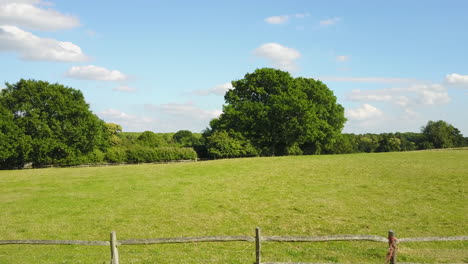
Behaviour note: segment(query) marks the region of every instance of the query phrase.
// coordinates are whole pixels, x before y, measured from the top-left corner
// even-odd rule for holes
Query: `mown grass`
[[[392,153],[235,159],[177,164],[157,164],[79,168],[62,168],[10,171],[0,171],[0,240],[13,239],[53,239],[108,240],[110,230],[116,230],[118,239],[217,235],[254,235],[255,226],[261,227],[263,235],[301,235],[314,236],[338,234],[369,234],[386,236],[388,229],[394,229],[399,237],[467,235],[468,212],[466,194],[468,178],[468,150],[451,150]],[[121,263],[254,263],[254,244],[245,242],[226,243],[208,243],[125,246],[119,247]],[[282,243],[263,242],[263,261],[274,261],[364,263],[383,263],[386,247],[384,243],[362,242]],[[61,246],[9,245],[0,247],[0,263],[101,263],[109,259],[109,248],[96,246]],[[455,263],[468,262],[468,242],[432,242],[404,244],[399,245],[399,260],[407,262],[430,262]]]

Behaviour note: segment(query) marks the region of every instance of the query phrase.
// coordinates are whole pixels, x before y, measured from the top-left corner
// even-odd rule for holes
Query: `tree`
[[[379,145],[376,151],[379,152],[387,152],[400,151],[401,149],[401,141],[399,138],[395,137],[391,134],[383,134],[381,140],[379,141]]]
[[[0,168],[12,168],[22,166],[24,161],[31,149],[31,141],[30,137],[25,136],[22,132],[20,128],[15,124],[14,119],[14,115],[4,107],[0,104]]]
[[[119,145],[122,141],[118,134],[122,132],[122,128],[120,125],[113,123],[105,123],[105,124],[109,138],[110,144],[113,145]]]
[[[216,159],[221,158],[249,157],[258,155],[257,150],[253,147],[249,141],[242,137],[243,136],[239,133],[231,131],[230,132],[224,131],[217,131],[207,137],[207,150],[209,156]]]
[[[352,134],[341,134],[337,139],[333,145],[333,148],[327,153],[332,154],[340,154],[355,153],[359,151],[358,146],[357,139],[358,139],[356,135]]]
[[[160,147],[166,145],[166,143],[164,139],[162,137],[155,133],[151,131],[144,131],[137,139],[138,143],[144,146],[155,148],[156,147]]]
[[[440,120],[438,121],[428,121],[427,125],[422,128],[422,132],[426,138],[426,140],[430,143],[436,148],[446,148],[462,146],[463,144],[463,136],[458,129],[454,127],[450,124],[444,121]]]
[[[320,81],[309,78],[294,78],[288,73],[280,70],[264,68],[248,74],[243,79],[232,82],[234,89],[228,91],[225,95],[226,104],[223,108],[223,112],[218,119],[214,119],[210,124],[213,131],[233,131],[238,132],[255,146],[264,155],[284,155],[292,151],[299,146],[307,153],[320,153],[324,150],[331,148],[336,138],[340,133],[346,120],[344,116],[344,108],[336,102],[336,98],[328,87]]]
[[[68,162],[74,162],[76,158],[92,152],[96,149],[105,149],[109,143],[104,122],[91,112],[80,91],[58,84],[49,84],[48,82],[23,79],[14,84],[7,83],[6,88],[0,92],[0,103],[6,110],[6,116],[12,118],[21,133],[20,138],[29,144],[21,143],[24,149],[23,154],[15,158],[15,162],[20,164],[32,161],[34,165],[41,165]]]
[[[172,138],[174,141],[184,147],[192,147],[198,144],[199,142],[198,138],[195,137],[191,131],[187,130],[180,130],[174,134]]]

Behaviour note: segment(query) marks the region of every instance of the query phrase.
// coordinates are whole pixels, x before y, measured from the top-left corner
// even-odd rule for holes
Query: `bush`
[[[113,147],[109,149],[108,150],[105,154],[105,160],[110,163],[122,163],[126,162],[127,158],[125,149],[117,147]]]
[[[173,161],[182,160],[197,160],[197,153],[191,148],[165,147],[153,148],[141,146],[135,146],[130,148],[125,151],[126,157],[126,161],[129,163],[157,162]]]
[[[143,146],[150,147],[160,147],[166,145],[167,145],[167,143],[162,136],[150,131],[146,131],[142,133],[137,139],[138,144]]]
[[[210,135],[207,139],[207,150],[209,156],[216,159],[221,158],[249,157],[255,156],[259,156],[258,150],[252,145],[250,141],[246,139],[238,132],[217,131]]]
[[[87,158],[88,163],[95,164],[103,163],[105,159],[105,153],[104,153],[98,149],[96,149],[90,153],[86,155],[86,160]]]

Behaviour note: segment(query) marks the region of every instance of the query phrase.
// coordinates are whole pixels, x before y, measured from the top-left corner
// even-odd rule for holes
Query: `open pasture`
[[[0,171],[0,240],[15,239],[108,240],[110,230],[116,230],[118,239],[227,235],[241,235],[254,236],[256,226],[262,227],[262,235],[291,235],[314,236],[348,234],[368,234],[386,236],[389,229],[395,230],[397,237],[448,236],[468,235],[468,212],[466,191],[468,184],[468,150],[443,150],[414,152],[232,159],[191,163],[157,164],[78,168],[58,168],[10,171]],[[255,244],[246,242],[119,246],[121,263],[253,263],[255,259]],[[373,242],[270,243],[263,242],[263,260],[280,262],[383,263],[387,245]],[[109,260],[109,248],[100,246],[62,246],[2,245],[0,249],[0,263],[102,263]],[[400,245],[398,259],[403,262],[435,263],[468,263],[468,242],[413,243]]]

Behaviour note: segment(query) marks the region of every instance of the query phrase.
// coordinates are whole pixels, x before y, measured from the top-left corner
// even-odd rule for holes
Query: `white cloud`
[[[126,113],[119,110],[113,109],[107,109],[97,114],[97,115],[105,121],[105,122],[109,122],[114,123],[121,125],[124,129],[124,131],[135,132],[150,130],[157,131],[157,129],[154,129],[155,124],[159,123],[157,119],[149,117],[143,117]]]
[[[255,49],[254,53],[256,56],[265,58],[270,61],[273,66],[283,70],[292,71],[296,70],[297,66],[295,62],[301,55],[300,52],[292,48],[289,48],[276,43],[266,43]]]
[[[151,104],[145,104],[145,110],[157,112],[170,116],[177,117],[182,117],[187,118],[187,121],[192,119],[201,120],[205,120],[209,121],[214,118],[216,118],[223,112],[219,110],[205,110],[200,108],[191,102],[184,103],[170,103],[157,105]]]
[[[209,89],[203,90],[197,90],[193,92],[196,95],[204,96],[211,95],[216,95],[223,96],[229,90],[233,88],[232,84],[230,83],[223,83],[225,84],[221,84]]]
[[[345,114],[347,118],[354,120],[365,120],[378,118],[382,116],[383,112],[379,109],[369,104],[364,104],[360,107],[355,109],[350,109],[345,111]]]
[[[325,19],[327,20],[322,20],[319,22],[321,26],[328,26],[336,24],[341,21],[341,18],[337,17],[333,17],[335,18]]]
[[[415,79],[403,78],[399,78],[377,77],[353,77],[333,76],[322,76],[316,78],[324,81],[339,82],[347,82],[368,83],[373,83],[394,84],[403,84],[420,83],[422,82]]]
[[[280,16],[275,16],[269,17],[264,19],[264,21],[270,24],[282,24],[286,23],[289,19],[289,15],[284,15]]]
[[[403,107],[428,106],[435,105],[447,104],[450,100],[447,90],[444,86],[437,84],[415,84],[405,87],[391,88],[368,90],[353,90],[347,97],[348,100],[364,102],[375,101],[388,102],[396,104]]]
[[[45,9],[38,6],[40,4],[44,4],[44,2],[37,0],[33,1],[2,0],[4,1],[0,1],[0,24],[22,27],[34,30],[40,30],[49,31],[73,28],[80,25],[79,19],[74,16],[66,14],[62,14],[55,10],[49,8]]]
[[[146,112],[142,115],[131,114],[115,109],[107,109],[99,113],[98,116],[107,122],[117,123],[122,126],[124,131],[133,131],[135,132],[148,130],[156,132],[174,132],[185,129],[195,132],[200,132],[208,126],[211,119],[218,117],[222,112],[218,110],[206,110],[200,108],[190,101],[186,103],[148,104],[131,107],[133,108],[143,106]]]
[[[206,110],[199,107],[192,102],[185,102],[187,103],[182,103],[152,104],[144,104],[145,110],[162,120],[161,124],[165,126],[160,129],[170,132],[175,132],[179,130],[186,129],[195,132],[199,132],[206,128],[211,120],[218,117],[223,112],[219,110]]]
[[[92,65],[88,65],[86,66],[74,66],[67,71],[65,75],[70,78],[90,80],[109,81],[123,81],[129,78],[126,75],[119,71],[115,70],[109,70],[105,68]]]
[[[468,85],[468,75],[462,75],[455,73],[450,74],[446,75],[445,81],[449,84],[456,85]]]
[[[340,62],[349,61],[350,59],[350,57],[346,55],[339,55],[341,56],[337,56],[336,59],[336,60]]]
[[[56,61],[68,62],[77,61],[83,61],[88,58],[83,53],[80,47],[70,42],[63,42],[48,38],[41,38],[14,26],[0,26],[0,51],[7,51],[19,53],[20,58],[27,60]]]
[[[130,87],[126,85],[121,85],[113,89],[115,91],[126,92],[131,93],[136,92],[137,89],[133,87]]]
[[[306,17],[310,15],[307,13],[297,13],[299,14],[286,15],[274,16],[268,17],[264,19],[265,22],[271,24],[283,24],[287,23],[290,19],[291,18],[296,18],[301,19]]]

